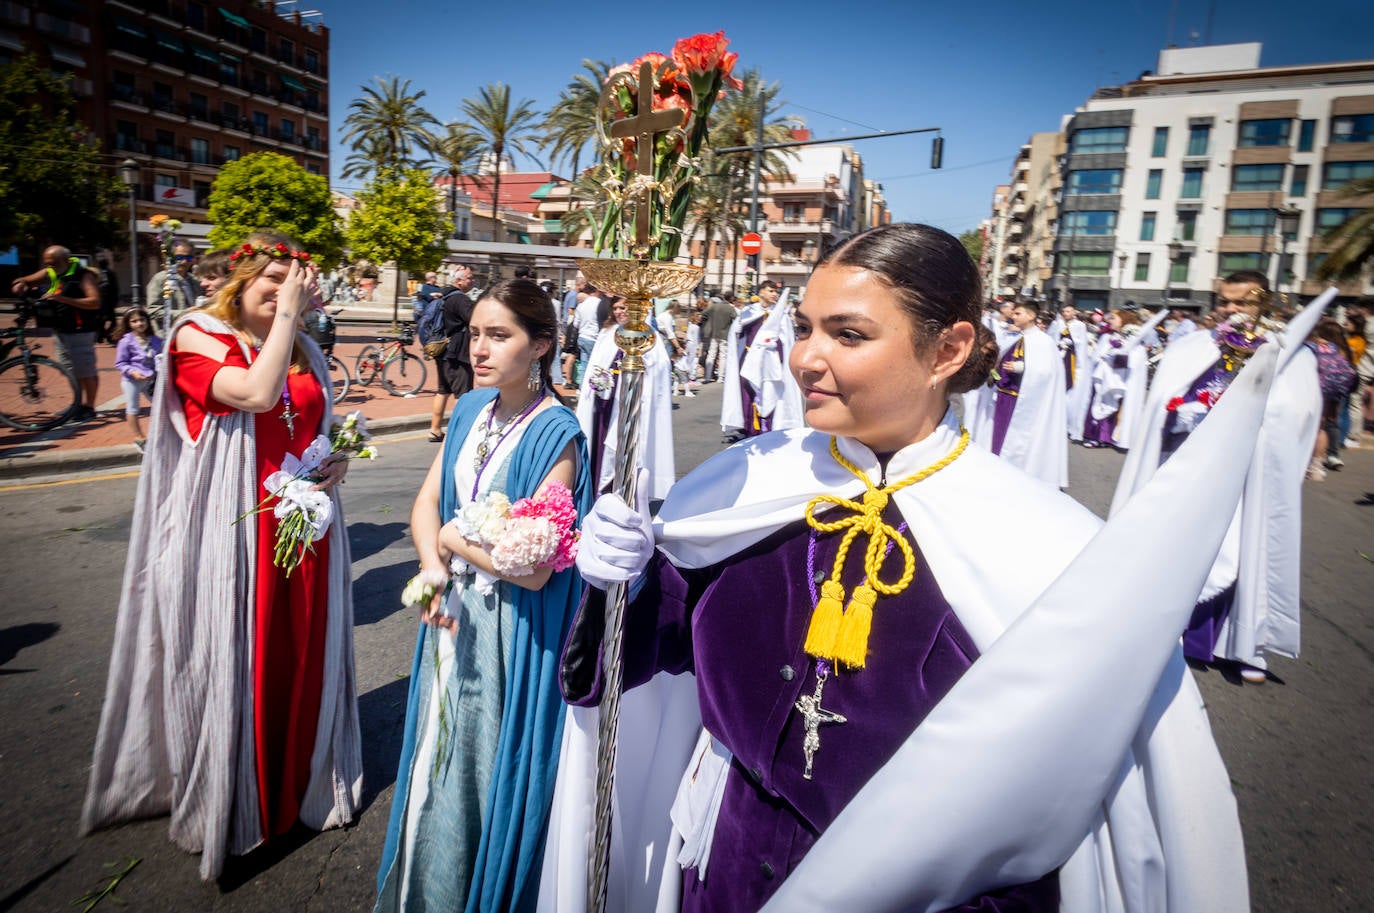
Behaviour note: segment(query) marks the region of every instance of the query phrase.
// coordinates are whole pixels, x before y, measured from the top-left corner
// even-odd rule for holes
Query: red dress
[[[273,564],[277,519],[270,509],[257,514],[257,579],[254,609],[254,694],[257,776],[264,836],[282,834],[294,827],[308,782],[321,698],[328,590],[329,537],[316,541],[289,578]],[[313,374],[291,370],[286,378],[295,417],[293,435],[282,417],[284,402],[279,400],[270,411],[253,416],[257,487],[252,499],[255,503],[267,495],[261,483],[280,468],[286,453],[300,454],[318,434],[326,406],[325,395]],[[233,334],[208,334],[230,346],[223,362],[172,347],[175,383],[185,410],[189,434],[198,439],[207,414],[227,415],[235,410],[215,400],[210,391],[214,376],[223,366],[250,366]]]

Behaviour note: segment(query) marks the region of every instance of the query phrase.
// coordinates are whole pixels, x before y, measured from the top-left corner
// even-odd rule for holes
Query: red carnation
[[[287,247],[283,242],[278,242],[275,246],[275,250],[281,254],[286,255],[289,251]]]
[[[245,254],[252,254],[254,250],[253,246],[248,243],[243,243],[242,249]]]
[[[1166,410],[1170,412],[1174,412],[1184,404],[1184,397],[1174,397],[1167,402]]]
[[[309,252],[298,252],[298,260],[305,262],[310,262],[310,256]]]
[[[725,39],[723,30],[713,34],[703,33],[678,40],[673,47],[672,56],[675,63],[689,75],[712,72],[719,67],[726,53],[725,49],[729,42]]]

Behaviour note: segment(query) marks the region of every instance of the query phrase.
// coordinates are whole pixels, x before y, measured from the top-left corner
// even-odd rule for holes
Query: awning
[[[306,91],[306,87],[299,81],[293,77],[286,74],[280,74],[279,78],[284,86],[291,89],[302,92]]]
[[[549,194],[557,185],[554,181],[543,185],[529,195],[536,199],[545,199]]]
[[[563,230],[563,224],[561,219],[545,219],[543,222],[543,228],[546,233],[561,233]]]
[[[131,22],[122,19],[115,21],[115,29],[126,34],[142,39],[147,37],[143,29]]]
[[[202,60],[212,63],[219,63],[221,57],[214,52],[199,45],[191,44],[191,51],[194,56]]]
[[[220,57],[225,61],[236,64],[242,62],[242,58],[231,53],[222,51],[220,53]]]
[[[179,37],[163,32],[156,32],[156,43],[160,46],[178,53],[185,53],[185,45]]]
[[[225,19],[241,28],[246,29],[251,28],[250,23],[242,17],[228,11],[219,6],[219,11]]]

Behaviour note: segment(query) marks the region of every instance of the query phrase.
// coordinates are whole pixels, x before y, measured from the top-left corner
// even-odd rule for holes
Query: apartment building
[[[183,234],[201,244],[209,227],[205,221],[206,201],[220,166],[252,152],[267,150],[291,156],[311,173],[329,175],[328,63],[330,34],[319,12],[272,2],[268,0],[0,0],[0,64],[29,52],[54,72],[69,75],[81,118],[99,140],[112,169],[129,160],[141,232],[148,231],[147,217],[163,212],[184,222]],[[156,256],[149,247],[140,274],[146,279]]]
[[[1340,198],[1338,190],[1352,179],[1374,175],[1374,60],[1261,68],[1259,43],[1231,45],[1168,49],[1160,53],[1157,72],[1122,86],[1102,88],[1064,122],[1066,149],[1060,169],[1063,184],[1057,225],[1053,276],[1044,284],[1056,302],[1068,297],[1081,307],[1118,306],[1128,300],[1142,306],[1210,307],[1219,277],[1244,269],[1264,272],[1278,292],[1306,298],[1324,286],[1313,278],[1326,249],[1323,235],[1356,209],[1374,206],[1374,197]],[[1341,287],[1343,297],[1370,293],[1370,284],[1350,281]]]

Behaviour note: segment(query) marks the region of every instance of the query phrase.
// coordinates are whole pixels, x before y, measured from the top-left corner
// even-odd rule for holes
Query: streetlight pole
[[[128,191],[131,283],[131,305],[137,308],[140,304],[140,281],[137,248],[137,230],[136,193],[139,164],[132,159],[125,159],[118,167],[118,173]]]
[[[1274,287],[1275,291],[1280,291],[1284,280],[1287,243],[1289,234],[1296,234],[1301,216],[1301,211],[1295,208],[1287,207],[1281,207],[1275,209],[1275,227],[1278,234],[1278,259]]]

